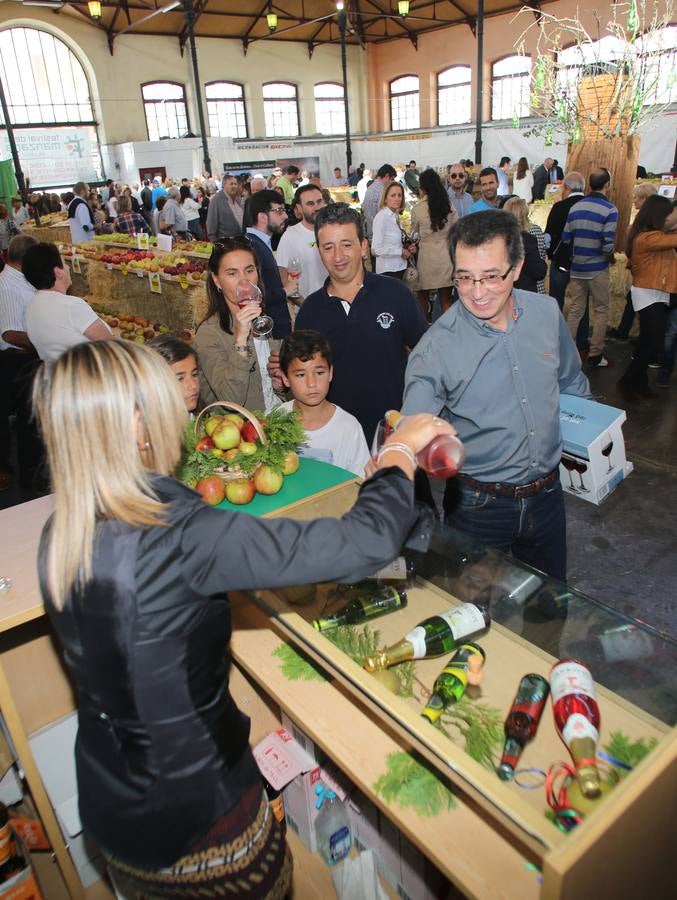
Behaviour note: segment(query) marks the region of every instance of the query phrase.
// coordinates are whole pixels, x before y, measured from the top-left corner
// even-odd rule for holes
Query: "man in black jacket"
[[[243,219],[247,225],[246,233],[252,245],[260,266],[265,294],[265,312],[272,317],[274,324],[272,335],[273,339],[282,339],[291,333],[291,323],[286,294],[271,246],[272,235],[283,233],[287,220],[287,212],[280,194],[272,190],[263,190],[254,194],[247,202]]]
[[[544,162],[535,169],[534,174],[534,182],[532,190],[532,197],[534,201],[544,199],[545,190],[550,181],[550,170],[554,163],[554,159],[547,157]]]

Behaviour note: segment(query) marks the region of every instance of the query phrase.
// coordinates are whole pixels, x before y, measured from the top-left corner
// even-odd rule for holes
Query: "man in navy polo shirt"
[[[387,410],[401,408],[408,352],[428,329],[419,307],[409,289],[402,282],[365,271],[362,259],[369,253],[361,216],[346,204],[338,203],[323,207],[317,214],[315,232],[320,255],[329,275],[324,287],[307,297],[297,316],[295,328],[319,331],[329,339],[334,355],[333,379],[328,398],[358,418],[370,445],[377,423]],[[271,356],[271,374],[276,375],[277,357]]]

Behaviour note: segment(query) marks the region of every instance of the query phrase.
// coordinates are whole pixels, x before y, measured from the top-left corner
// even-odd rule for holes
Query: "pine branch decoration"
[[[464,696],[457,704],[449,705],[436,725],[450,740],[455,740],[449,729],[453,729],[459,732],[464,740],[466,752],[475,760],[490,771],[494,771],[496,766],[496,756],[500,754],[504,737],[503,714],[499,709],[473,701]]]
[[[273,655],[281,660],[280,670],[283,676],[291,681],[296,681],[300,680],[309,681],[327,681],[326,677],[315,665],[315,664],[304,655],[289,644],[283,643],[273,651]]]
[[[607,753],[619,761],[634,768],[654,749],[659,741],[654,737],[648,739],[640,738],[634,741],[620,730],[611,732],[609,742],[603,747]],[[618,775],[622,778],[628,775],[628,771],[620,767],[613,767]]]
[[[340,650],[355,661],[358,665],[362,666],[366,657],[371,656],[378,652],[380,648],[380,631],[371,629],[368,624],[361,629],[354,625],[344,625],[326,632],[323,635]]]
[[[390,753],[386,759],[387,772],[374,783],[374,791],[378,794],[390,805],[395,802],[402,808],[413,808],[419,815],[428,817],[435,816],[446,810],[454,809],[456,805],[454,795],[430,768],[413,755],[405,752]]]

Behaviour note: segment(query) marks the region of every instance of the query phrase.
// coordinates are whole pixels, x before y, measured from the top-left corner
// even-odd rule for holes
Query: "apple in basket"
[[[224,416],[224,418],[234,423],[238,428],[241,431],[245,421],[239,414],[235,413],[229,413]]]
[[[204,436],[196,443],[195,448],[198,451],[207,451],[211,450],[215,448],[215,444],[211,437],[207,436]]]
[[[216,475],[211,475],[197,482],[196,489],[204,501],[211,505],[216,505],[222,502],[225,496],[225,486],[221,478]]]
[[[237,451],[245,455],[254,455],[257,451],[257,444],[252,442],[242,440]]]
[[[223,418],[222,416],[211,416],[206,419],[205,425],[205,432],[210,438],[216,428],[221,422]]]
[[[233,448],[227,451],[221,451],[226,462],[227,463],[232,463],[235,459],[239,453],[239,448]]]
[[[246,442],[256,443],[259,439],[258,433],[254,425],[250,422],[245,422],[243,426],[242,425],[241,436],[242,440]]]
[[[234,505],[243,505],[251,502],[256,492],[254,485],[251,480],[244,478],[228,482],[225,489],[225,495],[227,500]]]
[[[267,465],[262,465],[257,468],[254,477],[254,485],[257,492],[266,495],[272,495],[277,493],[281,488],[284,480],[284,476]]]
[[[240,431],[236,424],[229,420],[224,419],[215,429],[211,436],[214,443],[219,449],[225,450],[229,450],[238,446],[241,440]]]

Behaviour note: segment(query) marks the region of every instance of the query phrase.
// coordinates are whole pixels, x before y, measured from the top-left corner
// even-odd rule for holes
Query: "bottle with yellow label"
[[[431,722],[436,722],[448,706],[459,701],[464,694],[469,681],[469,672],[472,658],[479,657],[482,665],[486,657],[484,650],[477,644],[473,642],[468,642],[461,645],[437,678],[434,684],[433,692],[421,714]]]

